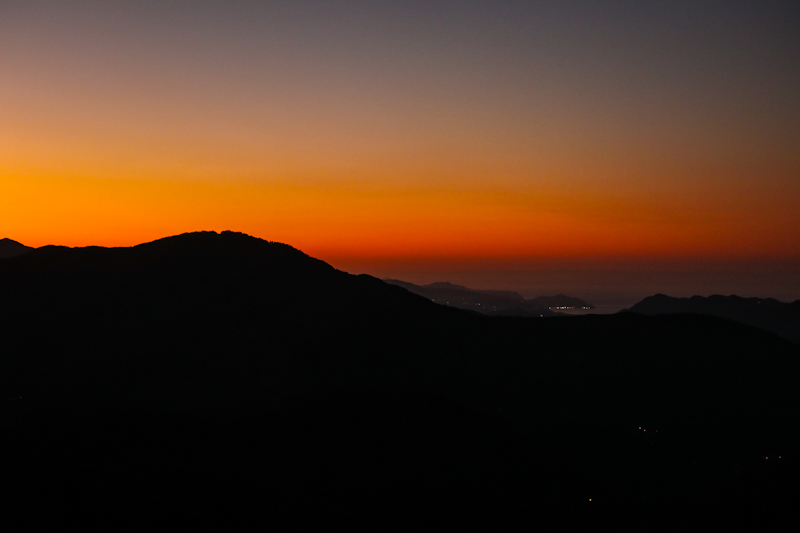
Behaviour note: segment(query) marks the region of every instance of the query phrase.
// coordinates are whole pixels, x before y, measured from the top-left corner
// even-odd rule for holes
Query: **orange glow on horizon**
[[[679,214],[661,204],[606,194],[572,192],[568,197],[553,188],[536,191],[490,187],[455,190],[429,187],[370,187],[362,185],[283,185],[240,182],[215,183],[55,177],[6,177],[0,181],[0,196],[13,199],[0,214],[0,224],[6,235],[30,246],[53,244],[73,246],[129,246],[183,232],[228,229],[295,246],[308,254],[328,260],[342,258],[400,259],[561,258],[716,259],[758,257],[776,259],[791,257],[785,250],[797,250],[799,218],[790,211],[759,222],[729,213],[698,210],[688,208]]]

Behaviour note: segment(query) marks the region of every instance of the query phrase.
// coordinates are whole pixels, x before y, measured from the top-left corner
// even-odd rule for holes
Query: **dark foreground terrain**
[[[541,318],[487,317],[442,306],[371,277],[345,274],[288,246],[229,232],[188,234],[121,249],[44,247],[0,262],[0,382],[1,392],[3,518],[9,524],[112,529],[129,526],[214,527],[265,525],[408,531],[456,529],[662,531],[740,527],[779,531],[796,506],[799,401],[798,346],[769,332],[714,317],[690,315],[648,316],[634,314]]]

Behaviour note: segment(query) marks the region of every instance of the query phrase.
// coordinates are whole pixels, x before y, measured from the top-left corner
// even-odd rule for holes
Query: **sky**
[[[800,4],[774,1],[386,1],[78,1],[0,0],[0,235],[31,245],[128,246],[188,231],[229,229],[288,244],[345,270],[426,283],[444,279],[481,288],[513,288],[527,293],[577,291],[598,299],[634,299],[657,291],[681,295],[721,293],[800,299]]]

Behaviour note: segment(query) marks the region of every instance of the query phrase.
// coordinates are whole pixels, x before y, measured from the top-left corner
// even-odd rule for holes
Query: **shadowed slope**
[[[20,383],[33,383],[42,378],[30,368],[63,373],[87,384],[79,387],[76,382],[71,393],[62,390],[61,406],[67,405],[72,396],[100,405],[121,401],[132,402],[142,391],[136,378],[151,374],[162,380],[171,375],[162,371],[164,366],[180,374],[203,373],[223,381],[232,376],[248,380],[248,374],[229,371],[216,375],[213,368],[222,361],[240,370],[241,365],[273,363],[287,372],[332,346],[354,351],[393,333],[404,322],[416,323],[422,335],[430,323],[459,313],[455,310],[444,308],[371,277],[348,275],[287,245],[268,242],[240,234],[211,232],[181,235],[130,248],[80,248],[46,247],[0,265],[0,290],[5,296],[1,315],[9,350],[5,362],[23,374]],[[300,354],[293,358],[284,353],[250,354],[250,347],[272,345]],[[98,387],[106,390],[98,397],[82,392]],[[29,398],[33,402],[48,395],[44,389]],[[125,395],[115,392],[120,386],[133,388]],[[185,383],[175,383],[176,390],[186,387]]]

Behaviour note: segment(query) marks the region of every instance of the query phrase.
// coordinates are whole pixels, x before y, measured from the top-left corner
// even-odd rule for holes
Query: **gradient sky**
[[[648,292],[687,272],[738,272],[729,292],[800,299],[800,225],[800,10],[797,2],[492,1],[74,1],[0,0],[0,234],[36,247],[44,244],[126,246],[186,231],[230,229],[289,244],[344,269],[425,282],[448,278],[477,286],[577,290],[612,286],[599,274],[592,283],[585,272],[666,272],[641,291]],[[571,270],[584,273],[581,283],[541,280]]]

